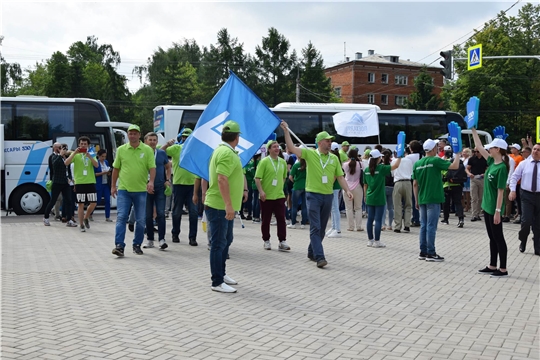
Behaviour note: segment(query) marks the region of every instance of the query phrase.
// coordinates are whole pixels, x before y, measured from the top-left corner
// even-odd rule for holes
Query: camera
[[[79,148],[79,152],[82,153],[87,153],[87,149],[85,148]]]
[[[63,146],[62,149],[62,150],[67,151],[68,150],[67,146]]]

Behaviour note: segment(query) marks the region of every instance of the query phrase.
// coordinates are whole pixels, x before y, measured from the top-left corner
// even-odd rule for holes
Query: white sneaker
[[[162,239],[160,240],[159,241],[159,246],[160,250],[165,250],[168,246],[168,245],[165,240],[166,239]]]
[[[277,225],[277,221],[273,221],[269,224],[273,226]]]
[[[66,227],[77,227],[77,224],[71,220],[70,219],[66,225]]]
[[[154,241],[152,240],[147,240],[147,241],[143,246],[143,248],[154,248]]]
[[[305,229],[305,225],[302,225],[301,223],[300,228],[301,229]]]
[[[291,250],[290,246],[285,242],[287,241],[281,241],[278,246],[278,250],[283,251],[289,251]]]
[[[264,242],[264,249],[267,250],[271,250],[271,244],[269,240],[265,241]]]
[[[235,293],[237,290],[234,288],[230,286],[225,283],[222,283],[221,285],[213,287],[211,287],[212,290],[217,292],[228,293]]]
[[[335,230],[332,228],[326,232],[325,236],[327,237]]]
[[[326,237],[331,238],[340,238],[342,237],[340,233],[336,230],[333,231]]]
[[[237,281],[236,281],[227,275],[225,275],[223,279],[224,279],[224,283],[228,285],[236,285],[238,284]]]
[[[292,224],[288,225],[287,224],[287,228],[294,229],[298,228],[297,227],[295,223],[294,225]]]
[[[369,247],[373,247],[374,245],[374,241],[373,240],[369,240],[367,243],[368,248]]]
[[[387,246],[383,243],[379,241],[374,241],[373,247],[376,248],[383,248]]]
[[[45,226],[50,226],[50,222],[49,219],[43,218],[43,222]]]
[[[286,220],[286,224],[289,225],[291,224],[291,220]]]

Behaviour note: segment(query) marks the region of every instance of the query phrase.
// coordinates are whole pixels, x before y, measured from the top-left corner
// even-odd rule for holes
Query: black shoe
[[[128,226],[129,231],[134,232],[134,224],[129,223]]]
[[[182,215],[188,215],[189,213],[187,211],[183,210],[182,211]]]
[[[444,257],[438,256],[440,255],[435,254],[431,255],[429,253],[426,257],[426,261],[433,262],[440,262],[444,261]]]
[[[490,269],[490,268],[486,266],[484,269],[478,270],[478,273],[483,274],[491,274],[499,270],[495,269]]]
[[[244,219],[249,221],[254,219],[252,217],[251,215],[250,215],[249,215]]]
[[[312,253],[308,253],[307,255],[308,259],[310,259],[312,261],[316,261],[313,254]]]
[[[318,268],[322,268],[327,265],[327,261],[323,258],[318,260],[317,261],[317,266]]]
[[[394,232],[397,233],[401,233],[401,230],[397,229],[394,229]]]
[[[492,277],[506,277],[508,276],[508,272],[507,271],[505,272],[501,272],[500,270],[496,270],[489,276]]]
[[[526,240],[525,242],[521,241],[519,246],[519,250],[522,254],[526,249]]]
[[[503,217],[501,221],[507,223],[505,222],[510,222],[510,218],[508,217]]]
[[[449,225],[449,221],[447,219],[443,219],[442,221],[441,219],[441,223],[448,225]]]
[[[411,227],[419,227],[422,225],[420,223],[414,222],[412,224],[411,222]]]
[[[180,241],[179,236],[177,235],[173,235],[172,238],[172,242],[175,243],[179,243]]]
[[[198,244],[196,240],[197,239],[191,238],[193,239],[189,239],[189,245],[192,246],[198,246]]]
[[[112,251],[112,255],[113,254],[119,257],[123,257],[124,255],[124,249],[121,245],[117,245]]]
[[[419,260],[426,260],[426,258],[427,254],[423,253],[420,253],[418,257]]]
[[[133,252],[138,255],[143,255],[143,251],[141,250],[141,246],[139,245],[133,245]]]
[[[242,213],[240,213],[240,218],[243,220],[247,220],[244,214]]]
[[[403,232],[408,233],[410,232],[410,228],[408,227],[404,227]]]
[[[521,224],[521,219],[515,219],[517,220],[513,221],[513,224]]]
[[[464,223],[463,219],[460,219],[457,225],[458,228],[462,228],[464,227]]]
[[[476,221],[481,220],[481,218],[477,216],[475,216],[471,218],[471,222],[475,222]]]

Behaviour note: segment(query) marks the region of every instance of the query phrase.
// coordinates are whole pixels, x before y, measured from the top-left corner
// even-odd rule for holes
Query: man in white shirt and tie
[[[518,236],[521,242],[519,249],[523,253],[526,248],[526,243],[532,225],[533,234],[534,254],[540,256],[540,143],[536,143],[533,148],[531,155],[526,159],[521,161],[512,175],[509,186],[511,191],[509,195],[509,200],[512,201],[516,198],[516,185],[521,179],[521,199],[522,207],[521,228]]]

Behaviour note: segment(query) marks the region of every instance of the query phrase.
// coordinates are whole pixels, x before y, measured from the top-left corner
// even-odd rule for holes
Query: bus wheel
[[[18,215],[43,214],[50,197],[44,188],[38,185],[32,185],[28,186],[24,186],[19,188],[14,191],[11,198],[11,202],[14,212]]]

